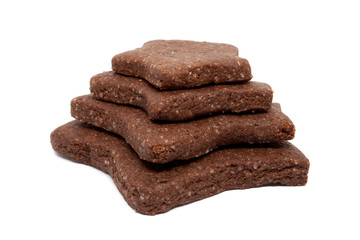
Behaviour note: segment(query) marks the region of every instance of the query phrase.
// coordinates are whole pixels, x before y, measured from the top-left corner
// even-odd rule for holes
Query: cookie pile
[[[151,215],[168,211],[172,208],[211,196],[230,189],[241,189],[269,185],[290,185],[297,186],[306,184],[309,165],[308,159],[294,146],[287,141],[294,138],[295,128],[290,119],[282,112],[279,104],[271,102],[273,91],[268,84],[253,81],[250,66],[247,60],[239,57],[237,48],[227,44],[175,40],[169,41],[157,40],[145,43],[143,47],[116,55],[112,60],[112,71],[101,73],[91,78],[90,85],[91,94],[74,98],[71,102],[71,115],[77,119],[54,130],[51,135],[51,142],[54,150],[79,162],[90,165],[110,174],[119,190],[132,208],[141,213]]]

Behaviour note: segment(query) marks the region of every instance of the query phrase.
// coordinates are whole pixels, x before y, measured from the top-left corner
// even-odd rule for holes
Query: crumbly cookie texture
[[[295,127],[291,121],[286,115],[282,113],[279,104],[273,104],[268,113],[246,114],[221,114],[185,122],[173,123],[156,123],[150,120],[146,112],[140,109],[97,100],[90,95],[87,95],[75,98],[71,101],[71,115],[78,120],[89,123],[120,135],[130,144],[141,159],[152,162],[159,163],[164,163],[176,160],[184,160],[200,156],[209,152],[218,147],[233,144],[244,142],[253,143],[261,143],[292,139],[294,137]]]
[[[175,89],[195,87],[213,83],[236,82],[243,82],[252,79],[251,69],[249,63],[246,59],[238,57],[238,49],[232,45],[217,43],[201,42],[178,40],[155,40],[146,43],[140,48],[119,54],[113,57],[112,62],[112,70],[118,73],[143,78],[156,87],[163,90],[168,89]]]
[[[188,120],[200,116],[208,115],[220,112],[233,112],[238,113],[251,110],[264,112],[269,111],[272,101],[272,96],[273,92],[271,88],[268,84],[251,81],[246,83],[236,84],[221,84],[193,89],[189,89],[166,91],[160,91],[142,79],[118,74],[111,72],[105,72],[96,75],[91,78],[90,85],[91,94],[97,99],[121,104],[129,104],[143,108],[148,114],[150,119],[154,120],[177,121]]]
[[[309,167],[309,161],[296,147],[286,141],[275,143],[259,145],[253,145],[245,144],[217,150],[199,158],[185,162],[179,161],[160,165],[141,161],[133,150],[121,138],[116,135],[77,121],[73,121],[54,130],[51,135],[52,146],[55,151],[78,162],[90,165],[110,174],[114,182],[128,204],[135,210],[140,213],[152,215],[165,212],[175,207],[206,198],[230,189],[242,189],[267,185],[281,185],[298,186],[306,184]]]

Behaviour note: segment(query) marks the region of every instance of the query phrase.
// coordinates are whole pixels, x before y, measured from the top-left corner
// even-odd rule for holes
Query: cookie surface
[[[78,121],[73,121],[54,130],[51,135],[52,148],[59,153],[81,163],[90,165],[110,174],[114,182],[126,201],[132,208],[141,213],[153,215],[159,213],[165,212],[175,207],[196,201],[232,189],[242,189],[267,185],[282,185],[297,186],[306,184],[309,165],[309,161],[296,147],[285,141],[277,143],[258,145],[240,145],[217,150],[197,159],[184,162],[178,161],[161,165],[141,161],[133,150],[120,137]]]
[[[96,75],[91,78],[90,85],[91,94],[97,99],[121,104],[128,104],[138,106],[144,109],[148,114],[150,119],[154,120],[177,121],[188,120],[200,116],[208,115],[219,112],[233,112],[238,113],[253,110],[264,112],[270,109],[272,101],[272,90],[270,86],[264,83],[250,81],[250,82],[239,84],[224,84],[209,86],[193,89],[165,91],[161,91],[150,85],[148,82],[138,78],[130,77],[110,72],[106,72]]]
[[[206,85],[212,83],[237,82],[249,81],[252,77],[250,65],[246,59],[238,57],[238,49],[232,45],[216,43],[201,42],[177,40],[156,40],[145,43],[141,48],[121,53],[113,57],[112,62],[112,68],[115,72],[126,75],[138,77],[145,79],[154,86],[162,90],[169,89],[178,89]]]
[[[289,118],[281,112],[279,104],[273,104],[268,113],[246,114],[221,114],[185,122],[173,123],[156,123],[150,120],[146,112],[140,109],[97,100],[90,95],[86,95],[80,97],[74,98],[71,103],[71,115],[76,119],[102,128],[120,135],[132,146],[141,159],[148,161],[159,163],[164,163],[176,160],[184,160],[200,156],[220,146],[244,142],[255,143],[269,142],[292,139],[294,137],[295,127]]]

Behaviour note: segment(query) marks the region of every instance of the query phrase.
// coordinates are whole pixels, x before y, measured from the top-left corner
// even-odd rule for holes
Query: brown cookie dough
[[[252,76],[249,62],[245,59],[238,57],[238,49],[232,45],[216,43],[175,40],[156,40],[145,43],[141,48],[119,54],[113,57],[112,62],[112,70],[121,74],[143,78],[156,87],[163,90],[168,89],[174,89],[187,88],[204,85],[212,83],[237,82],[242,82],[250,80]]]
[[[206,198],[230,189],[242,189],[267,185],[283,185],[298,186],[306,184],[309,165],[308,159],[293,145],[285,141],[276,143],[260,145],[241,145],[217,150],[199,158],[185,162],[177,161],[162,165],[141,161],[133,150],[118,136],[77,121],[73,121],[58,128],[51,135],[51,142],[55,151],[81,163],[90,165],[110,174],[114,182],[126,201],[132,208],[141,213],[152,215],[165,212],[175,207]]]
[[[159,163],[164,163],[176,160],[184,160],[200,156],[220,146],[244,142],[256,143],[269,142],[292,139],[294,137],[295,127],[289,118],[281,112],[279,104],[274,104],[268,113],[248,114],[234,115],[236,114],[222,114],[194,120],[186,122],[161,124],[152,122],[143,110],[135,108],[97,100],[90,95],[87,95],[72,99],[71,106],[71,115],[78,120],[89,123],[120,135],[129,143],[143,160]]]
[[[161,91],[151,86],[148,82],[138,78],[130,77],[110,72],[106,72],[96,75],[91,78],[90,85],[91,94],[97,99],[122,104],[128,104],[137,106],[144,109],[152,120],[180,121],[192,119],[199,116],[209,115],[213,113],[222,112],[233,112],[238,113],[253,110],[264,112],[270,110],[272,99],[272,90],[270,86],[264,83],[250,81],[249,83],[207,86],[195,89],[165,91]]]

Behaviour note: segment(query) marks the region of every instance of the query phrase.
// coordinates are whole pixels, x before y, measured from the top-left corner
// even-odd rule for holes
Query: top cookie
[[[232,45],[226,44],[178,40],[156,40],[145,43],[141,48],[119,54],[113,57],[112,62],[112,70],[118,73],[142,78],[161,90],[170,89],[179,89],[200,86],[212,83],[239,82],[249,81],[252,77],[251,70],[248,60],[238,57],[238,49]]]

